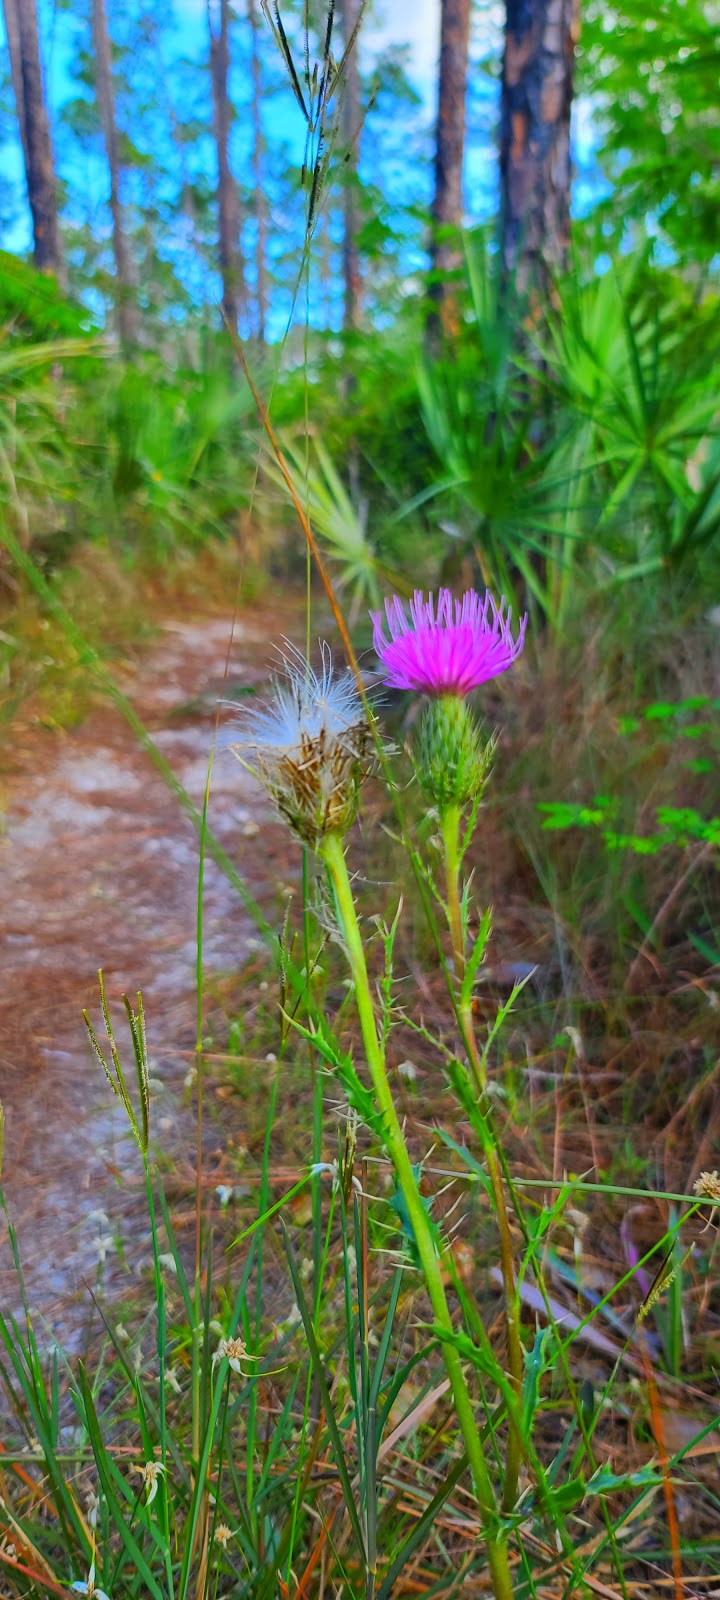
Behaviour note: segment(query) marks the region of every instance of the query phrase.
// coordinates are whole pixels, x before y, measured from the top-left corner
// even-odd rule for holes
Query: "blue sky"
[[[110,228],[106,209],[107,175],[100,154],[82,153],[61,129],[62,106],[78,92],[70,71],[77,40],[83,30],[88,0],[58,8],[52,0],[41,0],[42,45],[59,171],[71,195],[103,234]],[[407,73],[420,100],[414,137],[416,152],[422,129],[431,130],[434,114],[439,46],[439,0],[377,0],[369,7],[361,35],[361,64],[368,73],[388,48],[403,50]],[[491,216],[496,202],[496,87],[486,76],[473,69],[468,104],[469,131],[465,186],[468,221]],[[182,96],[180,69],[173,66],[182,56],[204,64],[207,58],[207,0],[177,0],[163,23],[163,38],[167,41],[169,98]],[[31,241],[19,143],[10,117],[0,158],[5,181],[3,247],[14,251],[27,252]],[[471,52],[474,62],[500,59],[504,10],[502,0],[488,0],[476,9]],[[274,95],[267,138],[280,142],[299,165],[304,131],[300,115],[289,92]],[[400,139],[400,157],[388,160],[388,171],[395,174],[395,194],[422,206],[429,199],[429,166],[416,155],[404,163]],[[247,169],[248,151],[241,104],[249,95],[249,84],[237,68],[232,92],[240,110],[234,135],[234,165],[238,176]],[[575,112],[575,140],[582,164],[592,150],[592,129],[588,106],[579,104]],[[191,157],[208,178],[213,179],[214,158],[210,140],[201,143]],[[117,38],[126,15],[123,0],[106,0],[110,29]],[[373,145],[372,111],[368,120],[366,145]],[[583,210],[583,184],[578,181],[575,194]],[[176,246],[182,251],[181,231]]]

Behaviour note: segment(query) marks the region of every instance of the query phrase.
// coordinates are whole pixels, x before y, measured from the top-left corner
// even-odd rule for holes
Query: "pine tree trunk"
[[[132,345],[138,338],[137,308],[134,302],[134,288],[131,256],[124,228],[120,198],[120,162],[112,75],[111,54],[104,0],[93,0],[92,19],[97,100],[110,176],[110,208],[113,232],[113,248],[116,271],[115,309],[118,335],[123,349]]]
[[[438,102],[432,214],[431,261],[432,275],[430,293],[436,309],[430,321],[430,331],[437,333],[438,325],[450,336],[457,328],[457,304],[453,285],[442,276],[457,271],[461,263],[457,234],[462,226],[463,208],[463,176],[470,19],[470,0],[442,0]]]
[[[255,0],[248,0],[248,16],[251,30],[252,48],[252,62],[253,168],[254,198],[256,226],[256,286],[258,339],[263,345],[266,338],[267,294],[266,241],[266,211],[263,187],[263,142],[261,113],[262,99],[262,66],[259,49],[258,22]]]
[[[22,144],[29,204],[32,217],[35,265],[40,270],[61,276],[61,265],[57,205],[57,192],[49,123],[44,97],[39,45],[38,21],[36,0],[2,0],[11,64],[11,72]]]
[[[343,261],[344,305],[343,324],[346,332],[359,328],[361,317],[361,280],[358,238],[360,227],[360,211],[358,201],[358,144],[362,120],[361,93],[358,53],[358,36],[363,6],[362,0],[340,0],[339,11],[344,50],[350,49],[345,62],[342,109],[342,133],[345,150],[343,204]]]
[[[522,293],[531,289],[544,296],[552,273],[564,268],[569,238],[571,173],[570,150],[570,122],[573,86],[574,45],[577,34],[577,0],[506,0],[506,24],[502,82],[500,167],[501,175],[501,236],[503,267]]]
[[[229,46],[229,0],[219,0],[219,27],[217,32],[213,28],[211,0],[208,0],[208,20],[210,36],[210,61],[213,101],[213,119],[217,156],[218,183],[217,188],[219,235],[218,252],[222,286],[222,307],[224,319],[233,332],[237,331],[240,302],[243,288],[239,246],[239,204],[237,190],[230,166],[229,151],[231,116],[228,88],[230,59]]]

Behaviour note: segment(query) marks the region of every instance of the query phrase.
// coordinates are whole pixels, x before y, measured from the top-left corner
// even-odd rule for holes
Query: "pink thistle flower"
[[[497,604],[488,591],[483,597],[473,590],[467,592],[461,601],[454,600],[448,589],[440,589],[436,606],[432,594],[425,600],[422,591],[416,591],[409,607],[409,622],[402,602],[397,596],[385,601],[385,612],[390,638],[385,637],[383,613],[371,613],[374,626],[374,648],[385,670],[385,681],[388,686],[422,693],[430,697],[451,696],[464,697],[485,682],[509,668],[523,650],[527,616],[521,618],[517,639],[512,638],[510,606],[506,612],[504,598]]]

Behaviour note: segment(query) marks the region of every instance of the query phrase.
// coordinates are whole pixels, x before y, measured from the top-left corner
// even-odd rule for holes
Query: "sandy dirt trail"
[[[120,994],[143,992],[154,1083],[152,1117],[155,1140],[171,1149],[191,1140],[192,1114],[181,1086],[192,1060],[195,1031],[196,896],[199,848],[197,832],[114,706],[101,706],[79,727],[62,735],[39,729],[20,740],[10,779],[4,782],[0,864],[0,1095],[6,1115],[4,1185],[18,1235],[31,1301],[50,1335],[74,1327],[106,1251],[105,1280],[120,1272],[112,1237],[130,1231],[128,1267],[141,1271],[148,1243],[137,1185],[138,1160],[129,1147],[123,1114],[89,1049],[80,1011],[86,1006],[98,1021],[97,967],[102,966],[127,1061]],[[226,692],[256,686],[266,678],[274,640],[292,631],[287,618],[258,606],[237,621],[224,682],[232,619],[168,620],[137,672],[119,677],[151,735],[198,807],[202,805],[218,700]],[[279,884],[298,869],[287,834],[268,818],[266,796],[225,749],[215,759],[210,806],[210,825],[259,902],[269,910]],[[208,975],[236,971],[252,949],[258,931],[223,872],[206,862],[204,964]],[[0,1220],[0,1304],[17,1304],[5,1225]],[[133,1184],[122,1183],[131,1168]]]

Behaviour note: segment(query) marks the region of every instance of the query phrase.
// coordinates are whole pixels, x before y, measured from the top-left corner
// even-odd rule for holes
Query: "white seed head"
[[[345,833],[355,819],[360,785],[373,765],[372,733],[352,673],[334,676],[329,646],[323,645],[320,675],[301,654],[288,647],[283,659],[284,677],[275,679],[267,705],[247,712],[228,742],[236,757],[265,784],[277,808],[304,843],[316,848],[328,832]]]

